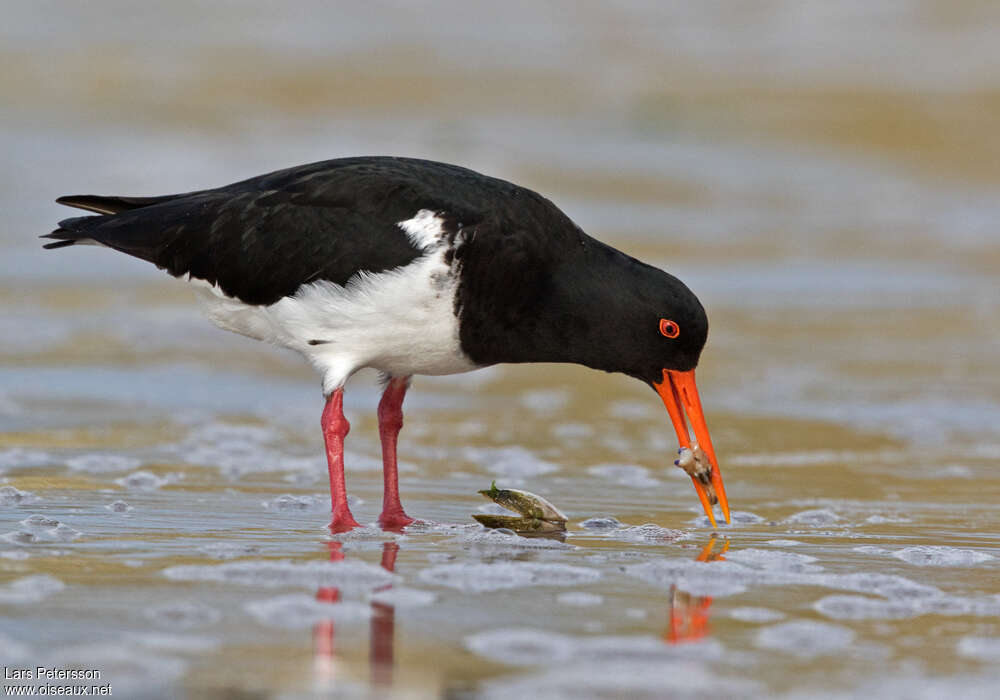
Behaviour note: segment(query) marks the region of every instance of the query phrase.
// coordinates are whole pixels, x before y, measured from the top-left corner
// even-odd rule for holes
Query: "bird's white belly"
[[[216,287],[192,279],[200,289],[206,315],[217,325],[225,329],[302,352],[323,374],[324,392],[328,393],[340,387],[358,369],[370,367],[394,376],[417,374],[441,375],[469,371],[478,367],[461,351],[455,305],[457,274],[445,260],[446,248],[437,247],[404,267],[379,273],[360,273],[344,287],[324,280],[302,286],[294,296],[284,298],[269,306],[251,306],[225,295]]]

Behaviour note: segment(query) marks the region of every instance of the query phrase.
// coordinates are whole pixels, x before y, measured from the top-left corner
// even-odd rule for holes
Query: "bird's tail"
[[[54,239],[54,242],[46,243],[43,247],[47,249],[61,248],[79,243],[96,243],[87,230],[95,223],[103,220],[107,216],[159,203],[172,199],[179,195],[170,195],[154,197],[132,197],[85,195],[72,195],[58,198],[57,203],[93,212],[99,215],[69,218],[59,222],[59,228],[40,237]]]

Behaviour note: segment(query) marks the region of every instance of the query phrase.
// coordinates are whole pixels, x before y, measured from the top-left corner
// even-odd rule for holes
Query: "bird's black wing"
[[[223,292],[250,304],[270,304],[294,293],[301,285],[322,279],[343,285],[360,271],[377,272],[405,265],[422,254],[397,224],[414,216],[417,210],[436,205],[428,200],[418,174],[393,166],[390,159],[344,159],[280,171],[217,189],[149,199],[149,205],[137,199],[84,196],[63,198],[63,202],[101,212],[122,204],[132,206],[109,215],[69,218],[47,237],[57,240],[46,247],[57,247],[89,239],[150,262],[178,277],[186,275],[217,284]]]

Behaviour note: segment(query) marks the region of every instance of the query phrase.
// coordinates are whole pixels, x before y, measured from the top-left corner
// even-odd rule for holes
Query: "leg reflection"
[[[669,625],[663,636],[668,643],[674,644],[699,640],[707,635],[710,630],[708,622],[712,600],[712,596],[694,596],[671,585],[670,594]],[[726,539],[721,549],[716,553],[717,536],[713,536],[694,560],[702,562],[722,561],[730,543]]]
[[[395,606],[386,603],[372,602],[372,616],[370,622],[370,681],[373,686],[387,687],[392,685],[394,660]],[[316,678],[328,682],[336,679],[336,632],[333,620],[325,620],[314,625],[313,631],[314,647],[314,667]],[[387,571],[394,572],[399,546],[396,542],[384,542],[380,565]],[[317,601],[335,604],[341,601],[341,591],[336,587],[320,587],[315,595]],[[329,542],[330,561],[342,561],[344,557],[341,542]],[[377,590],[390,590],[390,585]]]

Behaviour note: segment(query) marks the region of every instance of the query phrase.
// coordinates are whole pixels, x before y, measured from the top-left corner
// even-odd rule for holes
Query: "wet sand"
[[[184,2],[134,18],[109,3],[88,19],[61,5],[18,9],[3,32],[3,106],[0,255],[0,657],[6,665],[99,668],[121,697],[437,697],[707,697],[992,697],[1000,681],[1000,510],[1000,310],[995,97],[1000,16],[989,4],[933,2],[916,9],[775,2],[755,13],[637,3],[614,10],[525,5],[521,24],[479,16],[457,4],[445,20],[382,5],[337,18],[319,2],[282,17],[249,3],[238,16]],[[296,163],[364,152],[445,159],[517,181],[549,195],[589,233],[677,274],[703,299],[713,325],[698,379],[735,518],[713,535],[686,476],[674,467],[673,432],[654,392],[632,380],[568,366],[509,366],[413,382],[400,444],[402,492],[407,511],[427,522],[396,535],[372,527],[331,538],[317,379],[299,358],[214,329],[200,316],[190,290],[141,262],[95,248],[42,252],[35,237],[72,212],[50,203],[67,192],[151,194],[215,185]],[[382,497],[374,377],[363,372],[348,387],[348,484],[360,522],[373,522]],[[570,518],[565,542],[485,532],[470,517],[490,507],[477,492],[493,481],[545,495]]]

